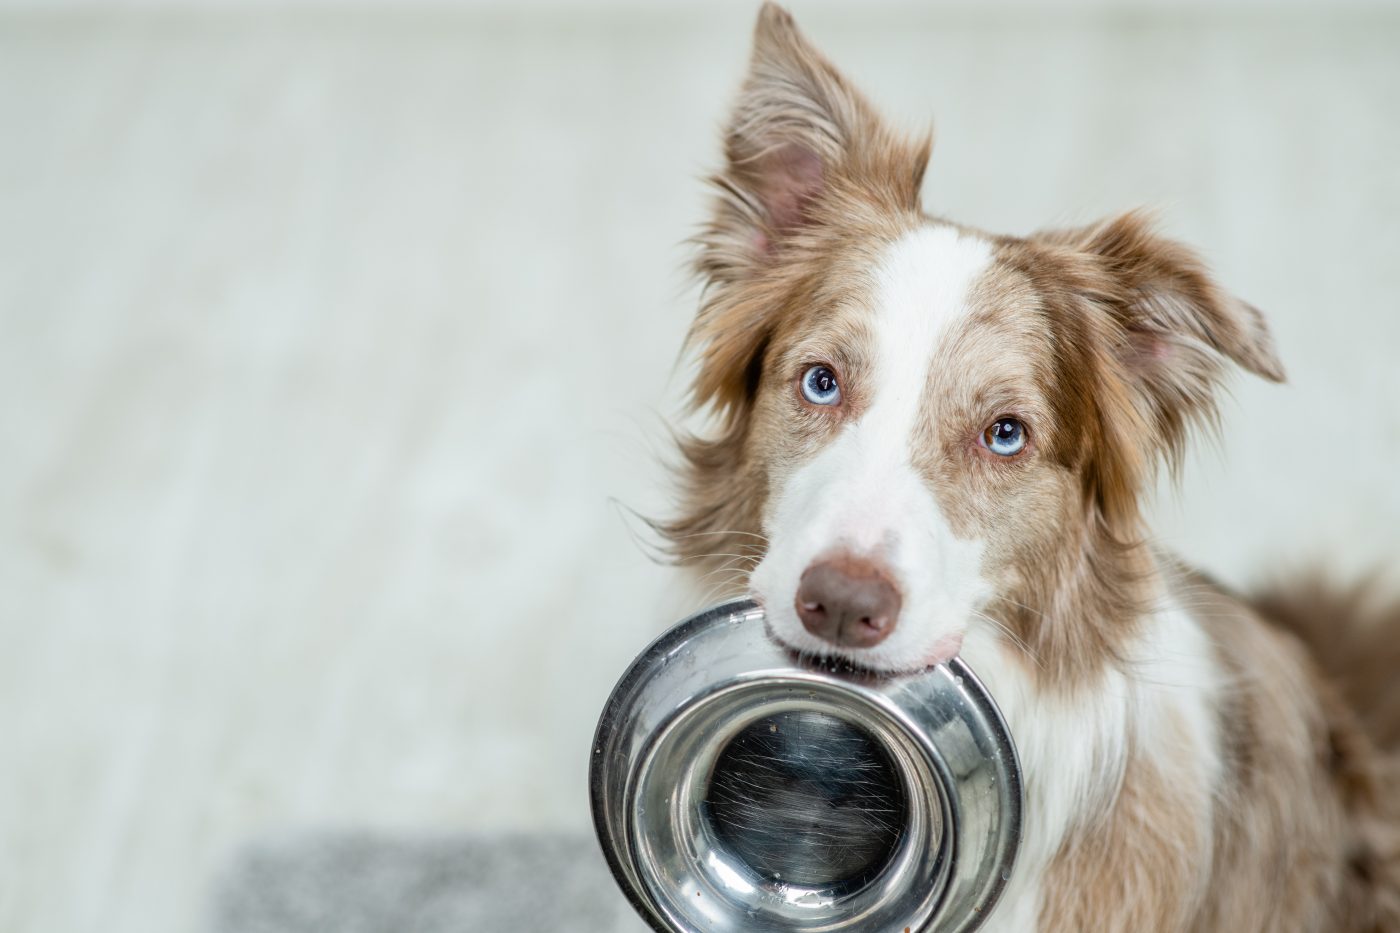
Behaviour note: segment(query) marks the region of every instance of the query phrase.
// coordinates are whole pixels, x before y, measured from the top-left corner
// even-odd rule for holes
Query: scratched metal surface
[[[818,887],[847,881],[856,887],[877,875],[894,853],[906,820],[907,804],[896,765],[873,737],[830,714],[802,710],[763,718],[740,732],[720,754],[705,802],[720,839],[762,878]]]

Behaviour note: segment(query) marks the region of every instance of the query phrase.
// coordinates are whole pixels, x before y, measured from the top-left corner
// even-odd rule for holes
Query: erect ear
[[[750,362],[747,356],[767,337],[758,301],[744,302],[727,287],[740,286],[773,266],[782,251],[804,232],[853,218],[857,212],[918,212],[919,192],[930,149],[929,138],[911,142],[890,131],[859,92],[800,34],[790,14],[774,3],[765,3],[758,17],[749,69],[724,132],[725,166],[711,179],[718,191],[710,220],[699,237],[697,268],[710,290],[691,338],[707,348],[697,397],[728,405]]]
[[[1041,234],[1041,238],[1072,247],[1086,256],[1090,269],[1088,295],[1107,317],[1111,361],[1136,411],[1134,433],[1147,432],[1144,456],[1163,455],[1174,466],[1179,460],[1192,423],[1215,421],[1216,397],[1226,359],[1270,381],[1282,382],[1285,374],[1260,311],[1223,290],[1213,281],[1200,258],[1189,248],[1154,233],[1145,214],[1133,212],[1085,229]]]
[[[771,256],[785,237],[817,219],[817,207],[823,196],[838,188],[853,188],[855,195],[892,209],[919,210],[919,191],[930,151],[927,137],[913,144],[891,132],[864,98],[799,31],[789,12],[769,1],[759,13],[748,72],[724,132],[726,166],[714,180],[721,194],[704,243],[715,248],[701,260],[703,271],[716,277],[743,271],[750,262]]]

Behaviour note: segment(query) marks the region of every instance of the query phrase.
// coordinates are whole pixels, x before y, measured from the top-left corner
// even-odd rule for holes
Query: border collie
[[[1019,744],[1028,802],[1019,865],[986,929],[1014,931],[1400,931],[1400,686],[1394,686],[1400,615],[1318,598],[1312,609],[1292,597],[1246,602],[1148,544],[1138,502],[1159,466],[1177,464],[1193,424],[1213,421],[1218,385],[1229,363],[1274,382],[1285,375],[1260,312],[1219,287],[1194,252],[1157,234],[1140,214],[1022,237],[986,233],[925,214],[919,198],[931,141],[899,135],[799,32],[786,11],[769,3],[759,16],[751,65],[727,125],[714,209],[699,239],[698,269],[707,287],[689,339],[697,361],[694,403],[714,415],[708,434],[682,439],[683,500],[678,518],[663,527],[680,559],[714,571],[736,554],[747,590],[765,607],[772,636],[791,648],[889,672],[925,668],[960,652],[995,695]]]

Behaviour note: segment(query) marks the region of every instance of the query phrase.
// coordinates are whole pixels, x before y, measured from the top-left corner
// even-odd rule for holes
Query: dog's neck
[[[1175,600],[1170,568],[1162,568],[1148,547],[1134,549],[1130,569],[1144,608],[1134,619],[1110,616],[1090,620],[1097,626],[1117,626],[1113,652],[1098,654],[1095,663],[1082,656],[1050,673],[1028,659],[1028,648],[987,627],[972,631],[960,653],[996,699],[1016,743],[1024,778],[1026,801],[1022,849],[1005,901],[1008,911],[998,911],[988,929],[1034,930],[1040,878],[1068,838],[1111,809],[1132,756],[1144,755],[1165,768],[1182,771],[1185,780],[1211,782],[1217,768],[1214,712],[1219,685],[1213,649],[1197,623]],[[1088,611],[1096,602],[1083,592],[1066,594],[1059,605]],[[1047,627],[1056,622],[1052,604],[1039,617]],[[1095,646],[1087,643],[1076,647],[1087,652]],[[1082,587],[1093,578],[1081,575]]]

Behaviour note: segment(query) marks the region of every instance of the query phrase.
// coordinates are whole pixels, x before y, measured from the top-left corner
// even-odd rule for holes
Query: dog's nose
[[[800,579],[795,602],[797,612],[807,632],[838,646],[863,648],[873,646],[882,641],[894,630],[902,601],[899,591],[880,566],[868,560],[850,556],[840,556],[819,561],[807,568]]]

